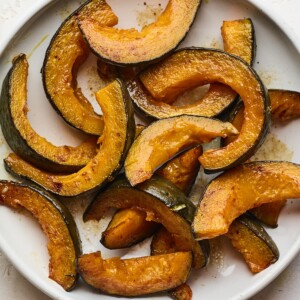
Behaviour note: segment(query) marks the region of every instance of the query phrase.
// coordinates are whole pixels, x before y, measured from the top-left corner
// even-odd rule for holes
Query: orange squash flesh
[[[289,162],[254,162],[242,165],[224,173],[212,181],[208,186],[198,206],[194,219],[192,227],[194,232],[195,238],[199,240],[212,238],[226,233],[232,221],[248,210],[266,203],[280,201],[291,198],[300,198],[300,166]]]
[[[50,102],[53,106],[69,124],[85,132],[96,135],[101,135],[104,128],[104,123],[103,118],[95,113],[92,106],[85,97],[77,86],[76,78],[78,69],[88,56],[90,52],[88,45],[86,44],[77,24],[77,18],[83,18],[87,16],[98,21],[101,25],[112,26],[118,23],[118,18],[115,16],[110,7],[104,0],[92,0],[87,2],[68,18],[64,22],[53,37],[46,53],[42,71],[44,87]]]
[[[178,51],[158,65],[146,69],[140,76],[140,78],[147,89],[151,92],[152,96],[158,99],[162,99],[175,97],[188,87],[191,88],[205,83],[217,81],[228,85],[240,95],[245,105],[244,122],[238,138],[227,146],[216,150],[208,150],[201,156],[200,161],[206,172],[215,172],[230,168],[248,159],[259,146],[262,142],[269,127],[269,103],[267,95],[262,83],[251,67],[238,58],[217,50],[198,48],[192,48]],[[173,76],[168,76],[171,72]]]
[[[189,223],[176,213],[172,211],[162,202],[153,196],[145,192],[131,188],[125,187],[120,187],[117,189],[108,189],[104,192],[99,194],[95,200],[91,204],[85,212],[83,218],[85,222],[91,220],[99,220],[104,217],[105,213],[111,208],[118,209],[132,209],[139,210],[146,213],[146,220],[162,224],[173,237],[178,251],[193,251],[194,258],[193,265],[195,268],[199,268],[203,266],[203,255],[199,248],[199,244],[194,240]],[[121,199],[120,195],[127,195]]]
[[[62,212],[62,205],[54,199],[48,196],[45,197],[42,193],[37,192],[36,188],[28,187],[18,183],[1,181],[0,184],[0,204],[16,209],[24,208],[32,214],[37,220],[48,239],[48,250],[50,258],[49,263],[49,278],[55,281],[62,286],[65,290],[69,290],[73,288],[75,284],[77,275],[76,266],[76,257],[80,254],[81,248],[79,244],[74,244],[75,242],[80,243],[79,238],[75,241],[67,224],[75,229],[76,227],[75,222],[69,218],[72,218],[65,208]]]
[[[136,296],[154,293],[171,289],[183,283],[187,280],[190,271],[192,260],[192,256],[190,252],[179,252],[157,256],[151,256],[128,259],[113,258],[107,259],[103,259],[100,252],[82,255],[78,260],[78,270],[83,279],[90,285],[108,294],[124,296]]]
[[[141,133],[134,142],[125,161],[125,174],[131,185],[136,185],[150,178],[156,169],[171,158],[182,149],[202,143],[207,142],[218,136],[225,137],[229,135],[238,133],[234,127],[229,123],[224,123],[218,120],[200,117],[184,115],[176,117],[158,120],[150,125],[145,129]]]
[[[177,47],[188,31],[195,17],[196,13],[201,1],[199,0],[170,0],[164,12],[158,18],[155,22],[145,27],[140,31],[133,29],[122,29],[112,28],[105,26],[87,18],[80,19],[79,24],[83,34],[89,45],[94,52],[103,59],[108,61],[113,64],[122,65],[136,64],[143,62],[147,62],[163,58],[164,56]]]
[[[123,161],[134,137],[135,126],[134,122],[133,111],[126,90],[121,82],[117,80],[98,92],[95,96],[101,105],[105,122],[105,129],[99,141],[101,144],[100,149],[95,157],[84,167],[77,172],[67,175],[57,175],[40,170],[27,163],[14,154],[10,154],[5,160],[5,166],[9,172],[28,179],[34,182],[55,194],[63,196],[77,196],[98,189],[116,176],[122,166]],[[108,157],[112,157],[108,162]]]

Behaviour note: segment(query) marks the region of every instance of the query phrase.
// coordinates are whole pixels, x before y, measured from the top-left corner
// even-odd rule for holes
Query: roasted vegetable
[[[223,26],[222,24],[221,30],[224,46],[224,50],[228,53],[236,55],[243,59],[246,62],[252,66],[256,55],[256,40],[254,26],[252,21],[249,17],[244,19],[235,20],[229,21],[223,21]]]
[[[269,92],[271,104],[272,114],[272,118],[276,121],[280,121],[282,122],[291,120],[300,117],[300,93],[295,91],[283,90],[278,90],[270,89]]]
[[[286,204],[286,200],[282,200],[282,201],[273,202],[271,203],[267,203],[255,208],[252,209],[248,212],[252,215],[257,219],[266,225],[271,226],[269,227],[276,228],[278,225],[278,219],[281,211],[285,205]]]
[[[2,131],[7,143],[15,153],[32,164],[48,171],[65,172],[72,172],[76,171],[85,165],[96,155],[97,149],[96,138],[90,138],[77,147],[65,146],[56,146],[49,142],[44,138],[37,134],[31,126],[27,117],[28,108],[27,107],[27,89],[28,63],[25,54],[21,54],[14,59],[12,67],[8,73],[3,83],[0,103],[1,115],[0,119]]]
[[[224,123],[218,120],[209,118],[183,115],[176,117],[159,120],[153,123],[143,130],[134,142],[125,161],[125,173],[128,180],[133,186],[142,182],[150,178],[156,169],[171,158],[182,149],[202,143],[208,142],[217,136],[225,137],[229,135],[238,133],[234,127],[229,123]]]
[[[265,203],[280,201],[291,198],[300,198],[300,165],[295,164],[288,162],[266,162],[257,162],[247,163],[226,172],[210,182],[201,199],[198,206],[193,223],[193,230],[196,239],[204,239],[211,238],[226,233],[233,220],[250,209],[261,205]]]
[[[175,300],[188,300],[192,299],[192,295],[193,295],[192,291],[189,285],[185,284],[183,284],[175,288],[170,291],[169,292],[170,297]]]
[[[104,60],[120,66],[149,62],[161,59],[177,47],[184,38],[189,30],[197,13],[201,0],[170,0],[165,10],[154,23],[144,27],[140,32],[134,29],[122,29],[112,28],[105,26],[88,17],[80,18],[79,23],[80,28],[86,40],[93,52]]]
[[[78,278],[76,268],[76,259],[81,253],[81,242],[78,234],[76,225],[71,215],[65,206],[48,193],[38,188],[24,184],[2,180],[0,183],[0,204],[16,209],[24,208],[32,214],[37,220],[48,239],[48,250],[50,258],[49,263],[49,278],[55,281],[63,287],[67,291],[72,289],[75,285]]]
[[[132,105],[126,89],[123,85],[121,81],[117,80],[97,93],[96,97],[100,104],[102,109],[105,122],[105,128],[100,140],[100,149],[95,157],[83,168],[76,173],[68,175],[57,175],[41,171],[19,158],[14,154],[9,155],[5,160],[5,166],[8,171],[16,175],[30,180],[45,188],[53,193],[63,196],[77,196],[85,193],[89,193],[99,189],[109,182],[113,180],[118,173],[122,166],[128,150],[135,136],[135,126]]]
[[[83,217],[85,222],[91,220],[100,220],[110,208],[121,209],[135,209],[144,212],[146,215],[146,220],[162,224],[173,236],[178,251],[193,251],[194,258],[193,265],[196,269],[202,267],[205,263],[203,264],[204,257],[198,243],[194,240],[189,223],[176,213],[169,208],[162,202],[155,197],[143,191],[128,187],[119,187],[118,189],[114,188],[113,189],[109,188],[104,192],[100,193],[86,210]]]
[[[268,234],[260,223],[250,218],[245,216],[241,216],[232,223],[227,234],[226,235],[230,240],[234,248],[240,252],[243,256],[245,260],[251,271],[251,272],[256,273],[260,272],[267,268],[269,265],[274,263],[278,260],[279,256],[279,252],[277,247],[273,240]]]
[[[156,66],[151,66],[141,73],[140,78],[141,80],[152,96],[158,99],[167,99],[174,98],[187,88],[192,88],[205,83],[217,81],[228,85],[240,95],[245,106],[244,119],[243,126],[237,139],[225,147],[215,150],[207,150],[200,158],[200,162],[207,173],[217,172],[231,168],[247,160],[257,149],[263,141],[269,128],[270,119],[269,102],[268,96],[261,81],[253,69],[242,60],[218,50],[199,48],[193,48],[189,49],[183,49],[178,51]]]
[[[134,79],[127,81],[127,86],[132,99],[138,111],[142,112],[146,116],[158,119],[186,114],[192,115],[212,117],[220,114],[233,103],[236,97],[236,92],[226,85],[216,83],[212,83],[207,91],[202,98],[194,103],[181,106],[169,105],[176,99],[163,99],[163,101],[159,101],[151,96],[151,95],[143,86],[138,78],[134,78]],[[254,28],[251,19],[242,19],[244,20],[224,21],[222,28],[222,34],[224,45],[224,50],[229,53],[242,57],[247,63],[252,64],[255,58],[255,50],[256,48]]]
[[[117,257],[108,259],[103,259],[100,252],[82,255],[78,260],[78,270],[84,281],[93,287],[98,289],[108,294],[123,296],[135,296],[148,294],[168,290],[177,286],[183,283],[187,280],[190,271],[192,260],[192,256],[190,252],[180,252],[152,257],[151,256],[128,259],[121,259]]]
[[[78,70],[88,56],[90,52],[88,45],[86,44],[77,24],[77,18],[81,19],[87,17],[98,22],[102,25],[109,26],[113,26],[117,24],[118,20],[107,3],[103,0],[89,0],[67,18],[58,29],[51,41],[46,53],[42,70],[43,82],[45,91],[50,102],[54,108],[64,119],[68,123],[78,129],[91,134],[101,135],[104,128],[104,123],[103,118],[95,113],[92,106],[85,97],[78,86],[76,78]]]

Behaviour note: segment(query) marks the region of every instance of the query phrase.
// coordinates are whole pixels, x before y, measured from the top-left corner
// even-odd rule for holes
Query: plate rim
[[[284,259],[273,265],[273,272],[264,277],[255,284],[253,284],[244,292],[227,300],[235,300],[248,299],[256,294],[272,282],[275,278],[281,274],[292,261],[300,251],[300,235],[290,249]],[[28,26],[44,12],[51,6],[55,4],[59,0],[43,0],[33,5],[31,9],[28,9],[10,31],[9,34],[5,35],[0,44],[0,58],[4,55],[10,45],[22,30],[24,26]],[[10,254],[12,250],[0,233],[0,248],[5,256],[6,256],[18,271],[32,284],[39,290],[46,295],[54,299],[58,299],[54,292],[47,283],[37,277],[32,277],[30,272],[23,262],[21,258]],[[280,14],[269,8],[268,4],[264,3],[259,0],[245,0],[261,12],[278,27],[291,43],[300,56],[300,41],[296,42],[298,37],[294,32],[293,28],[282,18]],[[75,299],[65,292],[64,297],[59,299],[67,300],[71,300]]]

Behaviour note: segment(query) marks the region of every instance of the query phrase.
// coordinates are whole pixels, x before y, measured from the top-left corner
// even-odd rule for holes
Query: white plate
[[[221,47],[220,27],[223,20],[251,17],[254,22],[257,36],[257,56],[255,68],[261,76],[267,87],[299,90],[300,74],[299,53],[286,34],[259,9],[252,4],[261,1],[214,0],[204,1],[193,27],[182,46],[194,46]],[[42,8],[40,3],[21,21],[15,38],[0,45],[0,54],[5,47],[6,49],[0,59],[0,83],[10,67],[12,58],[21,52],[31,54],[29,59],[30,63],[28,93],[29,119],[37,132],[56,144],[78,144],[82,136],[64,124],[50,106],[43,91],[40,72],[45,51],[53,34],[66,16],[79,5],[79,1],[71,0],[68,1],[56,1]],[[295,201],[286,206],[280,218],[278,229],[269,231],[279,248],[281,255],[278,262],[256,276],[251,274],[238,254],[233,251],[225,240],[220,245],[222,255],[212,259],[210,266],[194,274],[189,281],[193,291],[194,299],[208,299],[212,300],[229,299],[244,299],[253,295],[275,278],[295,256],[300,247],[300,223],[299,218],[300,204]],[[81,282],[74,291],[68,293],[48,278],[48,257],[45,238],[36,222],[27,216],[17,214],[4,207],[0,207],[0,247],[21,273],[45,293],[54,298],[64,300],[99,299],[99,295]],[[72,211],[77,211],[76,218],[81,234],[85,252],[101,249],[108,256],[119,255],[125,258],[134,255],[146,255],[148,244],[144,243],[133,250],[125,251],[109,251],[100,247],[98,240],[104,224],[82,224],[77,204],[73,204]],[[295,162],[300,162],[299,142],[296,138],[300,121],[294,121],[283,127],[272,128],[272,133],[287,145],[289,150],[282,150],[270,151],[271,156],[275,153],[275,158],[290,159]],[[128,1],[110,0],[109,2],[120,18],[120,26],[130,27],[136,25],[136,12],[146,10],[142,1],[132,0]],[[85,87],[86,93],[93,78],[94,57],[83,67],[91,71],[81,72],[80,81]],[[1,158],[5,157],[10,150],[4,141],[0,148]],[[4,171],[1,159],[0,176],[3,179],[11,177]],[[151,5],[157,7],[160,2],[163,8],[167,1],[151,1]],[[150,299],[169,299],[164,295],[149,296]],[[100,299],[113,299],[109,296],[101,295]],[[92,76],[90,81],[86,80],[86,76]],[[281,25],[280,20],[276,19],[277,24]]]

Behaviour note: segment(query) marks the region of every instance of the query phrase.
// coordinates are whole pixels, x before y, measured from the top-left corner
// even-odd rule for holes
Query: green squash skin
[[[55,172],[60,173],[69,173],[74,172],[78,170],[84,166],[59,164],[41,155],[31,148],[16,127],[11,112],[11,104],[12,90],[11,92],[12,84],[11,79],[14,72],[18,64],[21,64],[26,58],[26,54],[21,54],[15,58],[12,66],[5,78],[3,83],[1,95],[0,100],[0,122],[3,134],[5,138],[7,143],[14,152],[25,160],[31,164],[47,171]],[[28,97],[25,94],[24,97]]]
[[[77,263],[77,259],[82,253],[82,245],[78,230],[75,222],[70,212],[66,206],[61,202],[56,199],[53,195],[49,193],[45,190],[37,186],[31,185],[26,183],[22,183],[11,181],[5,180],[1,180],[0,182],[4,184],[9,184],[29,189],[40,195],[48,202],[58,211],[67,227],[70,235],[74,246],[76,257],[75,265]],[[74,284],[69,290],[74,289],[79,277],[78,272],[74,277]]]
[[[139,62],[140,63],[118,63],[104,57],[94,49],[91,43],[89,42],[84,33],[81,29],[79,23],[79,27],[83,35],[85,40],[89,46],[92,52],[103,61],[109,64],[114,65],[120,67],[126,67],[141,66],[141,67],[156,63],[162,60],[173,53],[180,45],[183,42],[192,26],[202,5],[203,1],[204,0],[199,0],[199,3],[195,14],[193,20],[190,25],[185,34],[180,40],[175,47],[159,57],[151,59],[151,60]]]
[[[278,261],[279,257],[279,251],[275,243],[271,237],[266,231],[259,221],[255,220],[255,219],[244,214],[237,219],[238,222],[252,231],[254,235],[261,239],[272,252],[277,259]]]
[[[89,197],[94,197],[96,193],[100,190],[105,188],[110,182],[112,182],[119,173],[123,165],[128,152],[135,138],[135,128],[136,128],[134,116],[134,111],[132,103],[127,90],[124,84],[121,79],[116,79],[120,85],[122,92],[125,110],[125,113],[127,117],[127,127],[123,130],[126,130],[126,142],[124,146],[123,152],[121,156],[118,164],[112,172],[111,174],[107,174],[106,180],[105,180],[99,185],[89,190],[87,190],[77,195],[71,196],[62,196],[53,192],[49,191],[50,193],[55,195],[61,199],[72,200],[79,199],[84,196]],[[35,182],[30,178],[18,174],[12,170],[4,158],[4,166],[7,172],[11,173],[14,176],[18,178],[27,180],[35,184],[40,185],[36,182]]]

